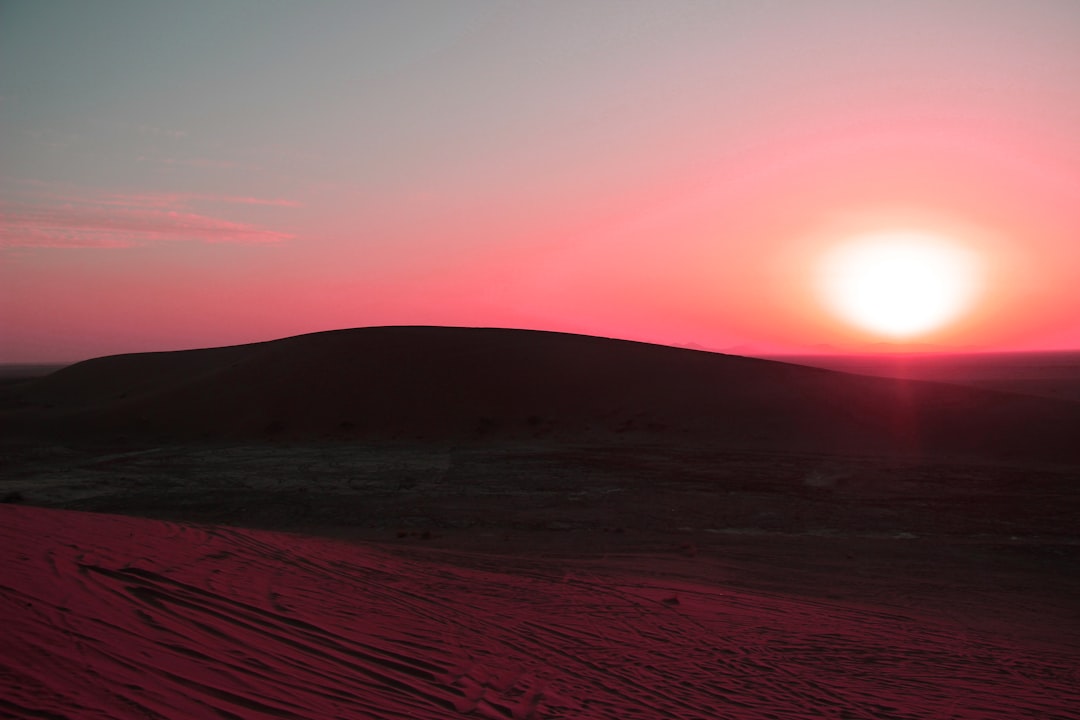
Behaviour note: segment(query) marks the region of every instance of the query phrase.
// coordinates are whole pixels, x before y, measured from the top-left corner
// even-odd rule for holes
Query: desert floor
[[[891,381],[601,339],[519,331],[389,327],[325,333],[235,348],[104,358],[34,380],[46,368],[20,367],[0,380],[0,643],[0,715],[24,718],[569,718],[957,719],[1080,718],[1080,459],[1075,442],[1080,355],[849,360],[842,369],[901,378]],[[341,423],[361,410],[371,423]]]
[[[1075,468],[637,446],[261,444],[148,447],[38,443],[5,447],[1,598],[6,626],[0,663],[6,688],[0,710],[18,717],[951,718],[1080,718],[1080,565],[1074,519],[1080,515]]]

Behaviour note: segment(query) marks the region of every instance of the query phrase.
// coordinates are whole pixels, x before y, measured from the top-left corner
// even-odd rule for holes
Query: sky
[[[848,0],[444,2],[119,1],[0,0],[0,362],[67,362],[106,354],[239,344],[329,329],[378,325],[500,326],[554,330],[748,353],[874,348],[894,339],[855,324],[827,303],[820,266],[838,244],[876,233],[916,232],[940,238],[978,260],[979,288],[950,321],[903,341],[941,350],[1080,349],[1080,4],[1072,0]]]

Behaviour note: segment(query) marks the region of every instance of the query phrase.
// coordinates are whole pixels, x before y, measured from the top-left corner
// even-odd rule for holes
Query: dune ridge
[[[44,433],[70,436],[153,436],[159,439],[243,439],[442,440],[462,442],[510,439],[569,441],[600,439],[631,442],[690,443],[830,452],[991,454],[1070,462],[1080,458],[1070,430],[1080,425],[1080,404],[931,382],[868,377],[778,362],[633,342],[549,332],[483,328],[377,327],[316,333],[256,344],[199,350],[112,356],[79,363],[0,393],[0,419],[8,433]]]

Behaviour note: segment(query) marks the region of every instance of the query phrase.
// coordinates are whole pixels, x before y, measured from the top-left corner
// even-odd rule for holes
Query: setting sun
[[[893,338],[908,339],[941,327],[954,320],[970,307],[977,289],[977,264],[972,252],[944,238],[922,232],[888,232],[857,237],[830,250],[821,262],[819,280],[822,294],[828,307],[843,319],[865,330]]]

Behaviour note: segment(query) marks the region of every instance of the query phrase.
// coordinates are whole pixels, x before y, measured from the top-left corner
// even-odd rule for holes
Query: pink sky
[[[986,269],[982,294],[956,321],[914,340],[948,348],[1007,349],[1080,348],[1080,88],[1080,7],[1071,2],[834,2],[817,3],[427,3],[282,5],[194,2],[165,7],[124,4],[6,3],[0,13],[0,362],[66,361],[113,353],[241,343],[339,327],[398,324],[442,324],[541,328],[752,352],[862,347],[883,339],[831,315],[813,287],[813,267],[829,247],[860,233],[911,227],[953,238],[980,256]]]

